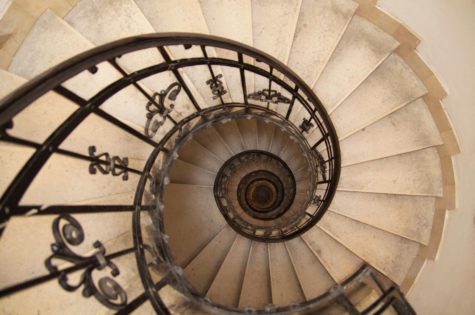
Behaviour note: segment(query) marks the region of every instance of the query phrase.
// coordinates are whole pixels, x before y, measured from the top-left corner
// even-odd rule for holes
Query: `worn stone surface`
[[[338,189],[344,190],[413,195],[438,196],[442,196],[442,177],[439,157],[435,148],[431,148],[422,150],[349,166],[342,168],[340,181]]]
[[[397,46],[398,42],[371,23],[360,17],[354,16],[341,40],[332,55],[319,79],[316,84],[314,90],[321,100],[327,109],[332,110],[368,76]]]
[[[406,274],[418,252],[420,245],[417,243],[394,235],[390,233],[383,231],[334,213],[328,212],[318,224],[327,231],[358,256],[374,267],[382,272],[398,284],[402,282]]]
[[[430,239],[435,206],[435,198],[431,197],[408,196],[398,195],[349,192],[339,191],[335,196],[330,207],[331,210],[367,224],[406,238],[412,239],[421,243],[427,245]]]
[[[404,62],[401,58],[396,55],[392,54],[331,114],[331,118],[334,124],[340,138],[345,137],[372,123],[377,120],[382,118],[399,108],[413,101],[426,93],[426,89],[422,83],[408,66]]]

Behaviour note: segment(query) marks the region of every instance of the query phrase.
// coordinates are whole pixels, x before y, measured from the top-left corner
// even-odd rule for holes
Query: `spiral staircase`
[[[427,259],[435,259],[442,236],[446,209],[455,208],[455,185],[451,156],[459,152],[456,138],[441,102],[446,93],[434,74],[415,51],[420,39],[369,0],[253,0],[246,1],[188,0],[78,0],[64,17],[47,10],[39,17],[16,52],[7,71],[0,70],[0,153],[1,167],[0,312],[4,314],[63,313],[250,314],[416,314],[403,295],[409,291]]]

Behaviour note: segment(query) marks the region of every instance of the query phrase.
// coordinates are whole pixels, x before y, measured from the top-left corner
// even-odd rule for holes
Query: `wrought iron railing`
[[[0,291],[1,299],[56,279],[61,287],[68,291],[82,290],[84,297],[94,296],[100,303],[123,314],[131,312],[149,300],[157,313],[169,314],[169,310],[161,295],[161,289],[171,285],[188,303],[218,307],[195,293],[183,277],[181,269],[174,262],[169,250],[163,224],[163,189],[169,181],[168,170],[173,162],[181,142],[198,130],[215,121],[234,115],[254,115],[288,123],[308,146],[309,159],[315,167],[314,185],[305,217],[296,228],[278,236],[282,239],[292,237],[312,227],[326,211],[335,193],[340,173],[340,156],[337,136],[328,115],[312,90],[286,66],[274,58],[251,47],[226,39],[199,34],[165,33],[126,38],[91,50],[70,59],[38,76],[13,92],[0,102],[0,138],[2,142],[33,149],[31,156],[7,187],[0,200],[0,214],[1,234],[7,229],[10,218],[50,215],[57,215],[52,228],[54,242],[51,246],[51,255],[38,263],[45,264],[45,273],[4,286]],[[115,205],[84,203],[79,205],[63,204],[23,204],[22,199],[37,175],[57,155],[89,162],[88,172],[93,176],[118,176],[125,182],[132,176],[139,177],[133,204]],[[128,158],[99,152],[94,144],[76,151],[60,147],[91,114],[97,116],[141,141],[152,149],[143,170],[130,167]],[[120,249],[110,253],[100,241],[93,242],[89,256],[75,252],[74,247],[85,243],[85,231],[73,215],[87,213],[117,213],[129,212],[133,214],[132,234],[134,242],[132,247]],[[29,125],[16,124],[16,117],[48,93],[56,93],[78,106],[44,141],[38,142],[18,136],[15,130],[38,127]],[[102,105],[128,87],[135,89],[148,100],[146,104],[136,104],[144,112],[142,128],[127,122]],[[121,273],[113,260],[135,253],[138,268],[144,291],[131,301],[123,287],[113,279]],[[104,65],[110,65],[121,75],[87,99],[67,84],[85,73],[95,76],[101,73]],[[138,69],[127,69],[122,63],[122,58],[148,50],[158,51],[163,61]],[[202,83],[209,88],[207,98],[202,104],[188,77],[188,70],[203,65],[210,76]],[[167,72],[174,78],[174,82],[164,83],[161,92],[150,92],[144,80]],[[318,307],[323,299],[318,299],[293,308],[271,310],[277,312],[285,312]],[[176,101],[179,94],[186,95],[186,103],[193,105],[185,110]],[[109,270],[111,276],[103,276],[96,282],[94,274],[101,270]],[[81,270],[80,280],[74,283],[67,276]],[[240,90],[226,90],[234,78]],[[338,302],[338,295],[329,295],[333,302]],[[58,261],[73,263],[64,268]],[[231,313],[241,310],[221,308]],[[180,49],[184,57],[176,58]]]

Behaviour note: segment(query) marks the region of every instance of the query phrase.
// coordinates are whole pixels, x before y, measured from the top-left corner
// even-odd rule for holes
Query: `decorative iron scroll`
[[[84,297],[94,296],[100,303],[111,309],[120,309],[127,304],[127,295],[125,291],[113,278],[106,276],[99,279],[96,286],[93,276],[93,271],[110,268],[112,277],[118,276],[120,272],[117,266],[105,257],[106,249],[100,241],[93,242],[93,246],[96,250],[91,256],[83,256],[76,253],[69,246],[77,246],[83,243],[85,236],[84,231],[80,223],[69,214],[63,214],[56,218],[53,222],[52,228],[55,241],[51,246],[53,254],[45,260],[45,265],[50,273],[58,272],[58,267],[53,263],[53,259],[64,260],[76,264],[84,264],[86,267],[77,283],[70,282],[66,273],[60,273],[58,280],[61,287],[65,290],[71,292],[75,291],[82,286],[82,293]]]
[[[145,135],[149,138],[153,138],[157,133],[160,127],[164,124],[167,117],[174,109],[174,104],[172,103],[167,106],[165,104],[165,100],[175,101],[177,97],[181,90],[181,86],[178,82],[174,82],[167,87],[167,89],[163,90],[159,93],[154,93],[152,97],[153,97],[153,101],[149,101],[146,106],[146,110],[149,112],[146,115],[146,122],[144,131]],[[156,116],[160,117],[158,120]]]
[[[314,127],[314,124],[308,119],[303,118],[303,121],[299,127],[302,131],[308,133],[310,129]]]
[[[213,78],[206,81],[206,84],[209,85],[213,95],[213,100],[218,98],[227,93],[227,92],[224,88],[222,80],[221,82],[222,75],[221,73]]]
[[[97,155],[95,154],[96,150],[96,146],[89,146],[89,156],[97,160],[91,162],[89,166],[89,173],[93,175],[98,171],[103,174],[108,174],[110,173],[114,176],[118,176],[122,175],[122,179],[125,181],[128,180],[128,169],[127,171],[128,163],[128,158],[126,157],[121,158],[117,156],[110,157],[110,153],[104,153]]]
[[[267,102],[276,104],[281,103],[289,104],[291,100],[284,96],[280,93],[275,90],[263,89],[263,90],[248,94],[248,98],[254,100],[255,100],[263,102]]]
[[[322,155],[319,151],[315,150],[313,151],[318,163],[318,167],[319,167],[322,178],[325,182],[327,179],[327,166],[325,161]]]

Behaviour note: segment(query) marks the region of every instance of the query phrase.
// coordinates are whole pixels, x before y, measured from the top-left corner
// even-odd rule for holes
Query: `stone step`
[[[413,102],[354,134],[340,142],[340,146],[343,166],[350,165],[367,161],[396,155],[443,144],[439,132],[425,103],[421,98]]]
[[[363,262],[359,257],[355,255],[340,243],[330,236],[317,225],[302,235],[302,239],[307,245],[319,260],[321,263],[329,273],[336,283],[341,283],[351,276],[362,267]]]
[[[331,112],[380,64],[384,61],[387,57],[399,44],[396,40],[373,24],[363,18],[355,15],[347,27],[346,31],[332,55],[316,84],[314,90],[327,109]]]
[[[217,173],[224,162],[224,161],[220,159],[211,151],[202,146],[196,141],[192,139],[185,143],[179,151],[179,156],[180,160],[184,161],[215,173]]]
[[[204,16],[210,34],[234,40],[251,46],[253,45],[252,16],[251,0],[234,0],[230,1],[202,0],[200,2],[202,12]],[[244,101],[241,82],[240,73],[238,68],[222,67],[223,74],[228,87],[228,91],[233,102],[238,102],[243,103]],[[216,52],[219,57],[236,60],[236,53],[223,49],[216,49]],[[254,77],[251,73],[247,72],[247,76],[246,85],[247,91],[252,91],[254,86]]]
[[[338,190],[383,193],[428,196],[442,196],[443,190],[442,176],[439,157],[436,148],[430,148],[390,157],[344,167],[342,169]]]
[[[227,144],[232,151],[232,156],[246,150],[243,141],[239,128],[235,119],[230,121],[216,124],[213,126],[221,137]]]
[[[410,103],[425,94],[427,90],[415,73],[411,69],[400,57],[395,54],[391,54],[347,99],[332,112],[331,117],[340,139],[343,139],[393,112],[398,109]]]
[[[216,205],[212,188],[200,187],[192,185],[170,184],[166,188],[164,194],[164,219],[165,233],[170,236],[168,242],[175,260],[178,265],[184,266],[204,248],[215,235],[227,225],[221,213]]]
[[[266,243],[258,242],[252,242],[240,296],[239,303],[239,308],[246,308],[248,307],[256,309],[261,309],[272,303],[271,285],[268,255],[268,246]]]
[[[236,238],[237,234],[230,226],[226,226],[187,266],[184,270],[184,275],[198,293],[205,295],[212,284],[215,277],[221,266],[228,254]]]
[[[218,132],[217,129],[211,126],[207,126],[199,131],[194,136],[195,141],[196,141],[211,152],[212,152],[221,160],[226,161],[234,155],[232,150],[229,145],[221,136]]]
[[[266,123],[265,121],[257,120],[257,135],[258,140],[257,147],[259,150],[268,151],[272,144],[272,143],[276,129],[275,125],[270,123]]]
[[[305,296],[305,300],[309,301],[327,292],[335,283],[328,272],[319,260],[302,239],[297,237],[285,243],[285,244],[299,280],[299,282]]]
[[[242,236],[238,235],[233,245],[220,268],[210,288],[207,293],[207,296],[212,302],[233,307],[237,307],[239,302],[239,297],[245,274],[247,262],[249,255],[251,240]]]
[[[302,0],[252,0],[252,16],[253,24],[252,28],[253,34],[253,46],[269,54],[284,63],[287,63],[291,48],[295,30],[299,16],[300,8]],[[268,88],[268,80],[261,76],[255,74],[255,82],[254,91],[257,91]],[[256,66],[265,67],[262,63],[257,62]]]
[[[430,239],[435,208],[435,198],[431,197],[396,195],[368,193],[338,191],[335,196],[330,206],[331,211],[333,211],[369,225],[418,242],[427,245]]]
[[[237,119],[236,122],[241,136],[243,141],[245,150],[256,150],[257,148],[258,135],[257,128],[257,124],[256,119]]]
[[[335,48],[345,31],[358,5],[356,2],[349,0],[339,0],[335,1],[329,0],[303,0],[301,6],[296,29],[288,62],[288,66],[300,76],[308,85],[313,86],[317,78],[324,68]]]
[[[211,171],[178,159],[174,163],[171,169],[169,174],[171,183],[180,184],[189,184],[205,186],[213,186],[215,178],[215,173]]]
[[[47,10],[38,19],[13,58],[9,71],[24,78],[30,79],[57,64],[94,47],[92,43],[85,38],[51,11]],[[102,104],[100,108],[112,115],[129,123],[133,127],[138,126],[145,127],[146,117],[146,109],[147,99],[135,88],[129,86],[113,96]],[[94,74],[84,71],[62,85],[86,100],[113,82],[121,78],[120,73],[107,63],[97,65],[98,71]],[[158,137],[162,137],[167,128],[161,128]],[[129,110],[135,108],[134,112]]]
[[[291,259],[284,243],[281,242],[277,243],[268,243],[269,257],[270,275],[271,283],[272,303],[277,306],[284,306],[301,303],[305,301],[305,297],[299,282],[299,280],[293,266]]]
[[[325,215],[319,223],[319,226],[324,229],[345,246],[375,268],[384,274],[396,283],[400,285],[405,278],[412,264],[420,249],[420,244],[381,230],[329,211]]]
[[[136,3],[153,27],[156,32],[191,32],[196,33],[209,34],[207,24],[198,0],[162,0],[159,4],[145,0],[137,0]],[[186,75],[194,86],[199,94],[193,93],[202,108],[220,104],[220,98],[214,98],[209,85],[205,82],[212,78],[208,66],[202,65],[179,70],[180,73]],[[181,46],[171,46],[170,50],[172,57],[176,59],[199,57],[203,57],[203,53],[198,45],[187,49]],[[207,52],[208,56],[213,57],[217,55],[215,49],[207,48]],[[221,67],[214,66],[213,70],[216,76],[222,73]],[[229,92],[223,95],[223,100],[227,102],[231,101]],[[225,78],[221,79],[224,87],[227,91],[231,90],[227,87]]]
[[[102,45],[106,43],[127,37],[144,34],[155,33],[154,29],[133,0],[108,0],[98,3],[92,0],[81,0],[75,6],[64,18],[68,23],[91,42],[96,45]],[[165,62],[157,49],[147,49],[123,55],[117,59],[117,63],[130,73],[136,71]],[[151,95],[166,89],[169,85],[177,81],[173,74],[169,70],[140,81],[144,88],[149,89],[149,94]],[[172,115],[176,118],[183,118],[196,111],[185,94],[182,90],[178,95]]]

